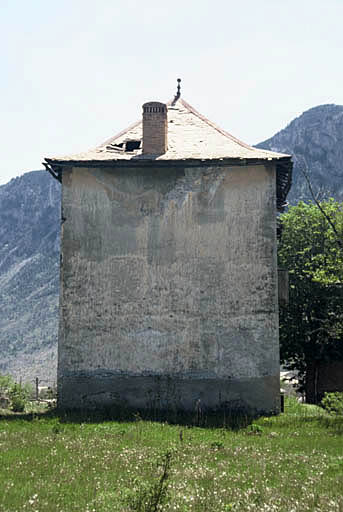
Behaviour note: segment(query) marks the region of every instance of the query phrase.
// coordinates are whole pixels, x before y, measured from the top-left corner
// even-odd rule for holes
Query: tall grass
[[[254,511],[302,512],[307,511],[343,512],[343,417],[330,417],[317,407],[304,406],[291,399],[286,399],[285,413],[277,417],[261,418],[245,428],[235,429],[191,427],[144,421],[137,417],[130,421],[98,421],[50,415],[20,417],[4,415],[0,422],[0,511],[99,512],[112,511],[201,511],[205,512]]]

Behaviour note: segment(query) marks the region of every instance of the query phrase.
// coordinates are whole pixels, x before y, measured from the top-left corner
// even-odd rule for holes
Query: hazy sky
[[[1,158],[0,183],[5,183],[18,174],[41,167],[42,158],[83,151],[100,143],[141,117],[141,104],[150,100],[168,101],[176,92],[176,78],[182,77],[182,96],[199,111],[237,137],[253,145],[271,136],[308,108],[325,103],[343,104],[343,28],[343,0],[175,0],[171,1],[155,0],[0,0],[0,42],[1,70],[0,91],[1,113]]]

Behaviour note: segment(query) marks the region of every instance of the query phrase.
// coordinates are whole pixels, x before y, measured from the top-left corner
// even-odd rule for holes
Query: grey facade
[[[60,317],[58,374],[59,404],[61,408],[89,408],[116,405],[137,409],[151,409],[193,411],[201,404],[202,411],[234,408],[253,414],[279,412],[279,367],[276,228],[277,201],[283,178],[279,161],[273,158],[244,160],[240,159],[160,159],[154,158],[96,161],[89,159],[47,160],[50,171],[62,180],[62,239]]]

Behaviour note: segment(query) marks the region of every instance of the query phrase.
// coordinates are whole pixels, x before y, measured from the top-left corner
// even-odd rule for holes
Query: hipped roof
[[[120,165],[131,166],[156,165],[163,166],[171,164],[197,165],[239,165],[256,164],[268,161],[276,162],[277,178],[277,207],[280,212],[286,204],[286,198],[291,185],[292,169],[293,164],[289,155],[252,147],[239,140],[214,124],[182,99],[177,98],[167,104],[168,118],[168,149],[164,154],[158,155],[142,154],[142,120],[135,123],[99,146],[82,153],[62,157],[46,158],[44,164],[49,172],[60,181],[62,168],[67,165],[80,166],[113,166]],[[126,144],[131,141],[135,141],[133,147],[140,146],[139,148],[133,149]]]
[[[163,154],[157,155],[142,154],[142,146],[138,149],[126,152],[123,148],[117,147],[121,144],[125,145],[126,141],[142,141],[142,121],[140,120],[94,149],[74,155],[46,159],[47,163],[98,162],[124,160],[152,160],[156,161],[195,160],[240,159],[246,159],[277,160],[289,157],[289,155],[278,153],[252,147],[239,140],[217,126],[202,115],[181,98],[168,104],[168,150]]]

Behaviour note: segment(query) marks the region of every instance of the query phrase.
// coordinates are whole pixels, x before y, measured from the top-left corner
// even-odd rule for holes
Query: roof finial
[[[180,87],[181,89],[180,82],[181,84],[181,80],[179,77],[177,80],[178,85],[177,86],[177,92],[174,98],[173,104],[174,103],[180,98],[181,94]]]

